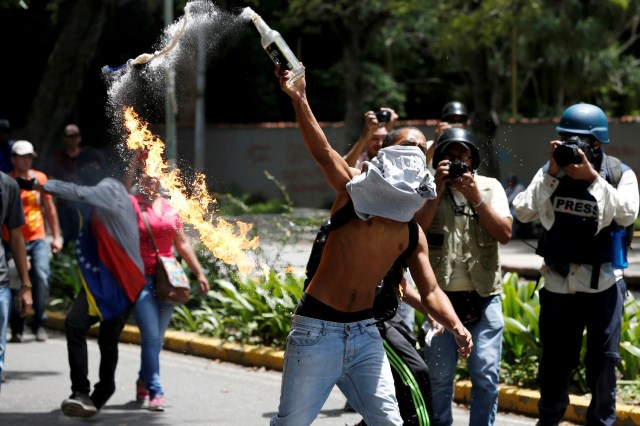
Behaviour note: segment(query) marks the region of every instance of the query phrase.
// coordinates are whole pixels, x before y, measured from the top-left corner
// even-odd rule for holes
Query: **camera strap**
[[[466,200],[459,204],[456,201],[453,193],[448,186],[445,190],[451,203],[453,211],[455,216],[461,216],[476,217],[477,215],[474,209],[470,206]],[[467,213],[470,209],[471,213]]]

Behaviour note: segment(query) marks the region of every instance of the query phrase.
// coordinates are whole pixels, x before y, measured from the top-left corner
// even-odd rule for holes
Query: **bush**
[[[501,370],[501,378],[506,384],[537,388],[536,382],[538,362],[541,352],[538,323],[540,308],[538,292],[535,282],[519,280],[517,274],[507,273],[504,277],[504,289],[502,295],[505,324]],[[639,395],[637,391],[640,387],[640,329],[638,325],[638,312],[640,312],[640,302],[629,292],[623,314],[620,349],[621,361],[618,365],[621,395],[636,401]],[[571,388],[582,393],[587,393],[584,357],[586,350],[586,331],[583,337],[580,367],[574,372]]]
[[[501,293],[505,326],[503,338],[503,354],[501,364],[502,380],[509,385],[532,387],[536,385],[535,379],[537,375],[537,366],[541,353],[541,348],[539,337],[538,317],[540,310],[540,304],[535,282],[529,281],[519,281],[517,274],[506,273],[503,280],[503,292]]]
[[[174,328],[238,342],[284,348],[289,330],[290,317],[302,293],[302,280],[297,278],[290,273],[277,273],[272,270],[259,277],[245,278],[232,274],[227,278],[218,278],[212,281],[212,288],[206,298],[202,300],[197,308],[191,309],[185,306],[178,308],[173,317]]]

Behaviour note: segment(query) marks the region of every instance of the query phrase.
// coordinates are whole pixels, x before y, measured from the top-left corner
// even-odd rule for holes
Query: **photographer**
[[[587,424],[612,425],[616,419],[616,366],[620,358],[618,352],[626,288],[621,265],[614,264],[617,256],[626,254],[627,242],[619,246],[623,252],[613,250],[612,232],[633,224],[638,212],[639,201],[637,180],[633,170],[615,158],[605,155],[602,146],[609,143],[607,116],[599,107],[588,104],[576,104],[564,110],[557,130],[561,140],[550,141],[549,160],[538,172],[526,190],[514,199],[515,214],[523,223],[539,219],[543,228],[536,253],[545,258],[540,272],[544,278],[544,287],[540,291],[540,313],[539,324],[542,353],[539,369],[540,399],[538,404],[540,425],[557,425],[561,420],[569,402],[568,391],[571,374],[578,367],[584,329],[587,329],[587,350],[585,358],[587,384],[592,395],[586,418]]]
[[[462,128],[449,128],[440,136],[434,152],[433,162],[436,169],[435,175],[437,198],[428,200],[416,214],[415,218],[425,231],[429,248],[429,258],[439,285],[448,295],[456,312],[470,332],[477,345],[467,364],[472,384],[470,415],[470,425],[494,425],[498,400],[498,382],[504,323],[500,293],[502,289],[502,278],[497,243],[507,243],[511,237],[511,217],[505,191],[498,180],[475,173],[480,163],[480,155],[471,132]],[[437,329],[430,345],[425,347],[425,360],[429,368],[432,389],[433,425],[452,425],[451,408],[458,355],[453,335],[429,318],[428,326]]]
[[[452,101],[445,104],[442,110],[440,120],[436,126],[434,134],[434,139],[427,142],[428,151],[427,156],[428,160],[432,159],[434,150],[438,140],[444,131],[451,128],[467,128],[469,118],[466,107],[463,103],[456,101]]]
[[[359,169],[365,161],[369,161],[375,157],[382,146],[382,142],[385,135],[392,130],[393,130],[398,117],[394,110],[390,108],[382,107],[378,112],[368,111],[364,113],[364,127],[360,137],[345,156],[343,157],[349,166]]]

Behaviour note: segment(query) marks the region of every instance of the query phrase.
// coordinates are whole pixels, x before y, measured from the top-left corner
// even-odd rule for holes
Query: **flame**
[[[165,145],[163,141],[149,130],[147,123],[140,119],[131,106],[124,111],[125,125],[129,133],[127,140],[127,148],[131,150],[144,150],[149,152],[145,164],[145,174],[158,179],[161,185],[169,194],[169,202],[178,213],[184,222],[193,226],[199,233],[202,242],[212,253],[216,257],[228,264],[237,266],[240,272],[245,275],[252,271],[255,266],[254,262],[245,251],[257,248],[259,243],[258,237],[249,240],[247,236],[254,225],[238,221],[234,224],[214,215],[215,200],[208,194],[204,174],[197,173],[195,180],[191,185],[192,196],[187,196],[187,189],[180,176],[180,170],[176,168],[171,169],[163,159]]]

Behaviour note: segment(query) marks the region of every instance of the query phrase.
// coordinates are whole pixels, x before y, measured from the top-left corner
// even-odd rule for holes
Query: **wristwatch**
[[[20,286],[20,290],[25,289],[32,289],[32,285],[31,284],[27,284],[23,283]]]

